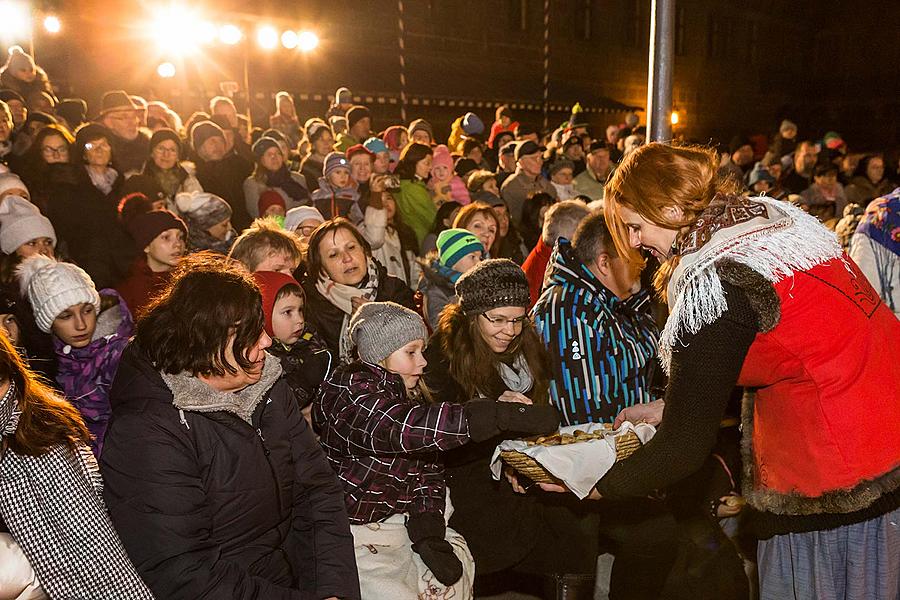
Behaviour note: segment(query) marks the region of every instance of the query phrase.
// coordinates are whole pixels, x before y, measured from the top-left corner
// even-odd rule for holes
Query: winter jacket
[[[279,193],[284,200],[286,211],[296,207],[309,204],[310,196],[307,190],[305,178],[298,173],[288,171],[285,166],[274,177],[287,177],[291,183],[293,197],[283,187],[268,183],[272,181],[272,175],[265,181],[261,181],[252,175],[246,178],[243,183],[243,189],[246,208],[249,215],[254,219],[260,216],[259,212],[258,201],[263,192],[271,189]]]
[[[843,188],[840,184],[836,184],[836,190],[833,196],[826,196],[818,184],[814,183],[801,193],[801,199],[799,203],[808,207],[807,212],[816,216],[823,222],[833,219],[839,219],[843,217],[844,208],[847,204],[847,200],[845,196]]]
[[[491,478],[489,466],[496,445],[504,439],[522,437],[514,432],[506,432],[479,443],[474,442],[444,454],[446,478],[454,511],[448,525],[465,537],[475,559],[477,571],[481,574],[493,573],[512,567],[534,551],[540,539],[549,534],[541,505],[536,496],[516,494],[506,481],[495,481]],[[449,360],[442,350],[444,332],[439,331],[430,338],[426,353],[427,364],[424,380],[436,401],[462,403],[470,401],[463,388],[451,375]],[[548,432],[557,429],[559,421],[558,413],[551,406],[544,406],[549,412],[545,427]],[[495,388],[505,389],[498,373]]]
[[[298,404],[301,409],[307,407],[315,398],[321,384],[331,373],[337,362],[320,337],[312,331],[306,331],[299,340],[290,346],[286,346],[279,341],[274,339],[268,351],[279,359],[286,380],[291,389]]]
[[[436,182],[434,179],[430,180],[428,186],[431,191],[433,204],[438,207],[445,202],[454,201],[464,206],[471,203],[471,198],[465,184],[458,175],[452,175],[448,181],[441,183]]]
[[[116,289],[127,306],[131,314],[136,318],[149,303],[151,299],[165,287],[171,277],[171,271],[155,272],[151,270],[144,256],[137,258],[132,265],[132,269],[128,277],[117,285]]]
[[[231,151],[222,160],[209,162],[198,160],[197,165],[197,178],[204,191],[217,195],[224,199],[232,207],[232,223],[237,230],[241,231],[250,225],[251,220],[244,201],[243,182],[253,172],[253,164],[249,161],[235,153]]]
[[[513,225],[521,230],[523,209],[526,199],[537,192],[544,192],[557,199],[557,191],[549,181],[540,175],[534,179],[521,170],[518,166],[515,173],[504,181],[501,188],[501,196],[507,205]]]
[[[877,184],[873,184],[867,176],[862,176],[853,177],[850,183],[844,190],[847,202],[858,204],[864,208],[874,199],[889,194],[896,186],[890,181],[884,178]]]
[[[358,141],[348,133],[339,133],[336,138],[334,149],[337,152],[341,152],[345,153],[353,146],[362,143],[362,141]]]
[[[318,187],[312,195],[312,205],[319,210],[323,217],[327,220],[340,216],[346,218],[356,225],[364,219],[363,209],[360,205],[360,194],[356,187],[336,188],[324,177],[320,177]]]
[[[109,394],[123,350],[132,334],[134,325],[132,316],[127,307],[115,290],[105,289],[100,294],[107,296],[115,296],[119,301],[117,305],[101,313],[98,317],[94,336],[90,344],[82,348],[75,348],[63,343],[58,337],[52,336],[57,359],[57,369],[56,380],[68,401],[77,408],[94,439],[91,443],[91,449],[98,458],[101,454],[111,412]]]
[[[312,415],[325,453],[343,485],[349,518],[354,525],[382,521],[395,514],[431,512],[443,515],[445,506],[444,470],[439,453],[462,445],[469,441],[468,426],[463,405],[446,403],[422,403],[409,398],[402,378],[377,365],[359,361],[339,367],[322,385],[320,393],[313,405]]]
[[[551,399],[560,411],[566,425],[602,422],[612,423],[623,408],[652,400],[650,390],[656,363],[656,347],[660,335],[651,314],[649,292],[645,289],[623,301],[606,288],[587,267],[576,258],[569,242],[561,238],[557,244],[548,284],[533,310],[537,331],[550,350],[553,375],[550,387]]]
[[[130,141],[113,134],[109,136],[109,142],[112,149],[113,163],[114,168],[121,174],[128,176],[141,171],[150,154],[150,136],[144,131],[139,131],[136,137]]]
[[[420,269],[416,259],[416,253],[409,248],[414,248],[416,243],[415,234],[407,227],[402,234],[396,227],[387,225],[387,211],[370,206],[366,208],[364,221],[357,226],[372,248],[372,256],[387,269],[388,274],[401,280],[411,287],[419,278]]]
[[[424,182],[417,180],[400,180],[400,191],[393,194],[397,206],[397,210],[403,220],[415,233],[420,245],[433,226],[437,211],[429,191]]]
[[[448,267],[442,265],[436,258],[429,262],[424,260],[419,261],[422,273],[417,290],[422,293],[424,298],[424,311],[428,325],[432,330],[436,329],[441,311],[449,304],[458,302],[455,290],[455,283],[462,274]]]
[[[197,378],[186,375],[162,377],[135,343],[127,348],[110,397],[114,414],[102,463],[105,485],[104,496],[113,522],[132,561],[156,597],[171,599],[307,600],[333,596],[358,600],[359,592],[352,539],[339,484],[284,380],[277,360],[268,357],[259,382],[235,394],[218,393]]]
[[[94,186],[83,165],[51,165],[51,181],[47,212],[57,236],[66,243],[68,256],[88,273],[98,288],[113,287],[129,273],[135,254],[132,240],[119,223],[117,210],[123,178],[119,176],[108,195]]]
[[[604,197],[605,184],[607,179],[611,176],[615,169],[615,165],[611,163],[609,172],[604,180],[600,181],[590,168],[587,168],[573,179],[573,190],[576,195],[584,195],[589,197],[593,200],[602,200]]]
[[[29,82],[24,81],[15,77],[5,66],[0,69],[0,88],[13,90],[22,96],[27,102],[30,96],[39,92],[45,92],[55,99],[57,99],[46,72],[40,65],[35,65],[35,77],[33,81]]]
[[[161,170],[151,159],[145,163],[142,173],[153,177],[163,190],[169,209],[179,215],[179,212],[175,206],[174,201],[176,195],[183,192],[188,193],[205,191],[196,177],[193,163],[183,162],[168,170]]]
[[[536,303],[542,291],[546,268],[553,252],[553,248],[544,243],[539,237],[537,244],[531,251],[522,266],[529,284],[529,291],[532,304]]]
[[[316,282],[308,276],[303,283],[306,296],[306,304],[304,308],[304,313],[309,323],[322,338],[334,357],[340,356],[339,343],[345,313],[320,294],[316,287]],[[376,293],[375,301],[392,301],[416,311],[413,293],[409,287],[399,279],[388,276],[385,268],[379,264],[378,269],[379,284]]]

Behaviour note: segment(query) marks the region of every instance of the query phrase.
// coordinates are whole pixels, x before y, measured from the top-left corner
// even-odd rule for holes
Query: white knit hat
[[[0,173],[0,195],[10,190],[24,190],[28,193],[28,190],[25,184],[18,175],[12,172],[7,172],[3,173]]]
[[[299,206],[289,210],[286,214],[283,226],[284,231],[294,232],[299,225],[304,221],[311,219],[317,220],[321,225],[325,220],[319,210],[311,206]]]
[[[20,246],[32,240],[43,237],[50,238],[55,246],[57,242],[57,237],[50,221],[39,212],[38,208],[20,196],[8,196],[0,202],[0,250],[6,254],[12,254]]]
[[[22,294],[27,297],[32,305],[36,324],[44,333],[49,333],[53,322],[56,317],[70,307],[82,303],[92,303],[96,311],[100,311],[100,297],[90,276],[82,269],[74,264],[59,262],[42,255],[35,255],[24,260],[16,270],[20,283]]]

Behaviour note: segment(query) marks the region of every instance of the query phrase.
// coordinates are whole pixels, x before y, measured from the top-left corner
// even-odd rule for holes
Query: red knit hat
[[[181,229],[186,239],[188,232],[187,227],[182,219],[168,210],[153,210],[131,218],[126,228],[134,240],[136,248],[140,254],[157,236],[170,229]]]
[[[259,214],[261,217],[265,215],[266,210],[272,206],[280,206],[284,209],[286,209],[286,205],[284,200],[280,193],[274,190],[266,190],[259,196],[258,205]]]
[[[302,287],[293,277],[279,272],[269,271],[259,271],[252,274],[258,285],[262,298],[262,307],[264,312],[265,322],[265,331],[270,336],[274,335],[272,328],[272,316],[276,299],[281,289],[288,285],[292,284],[300,287],[302,294]]]
[[[348,161],[352,159],[352,157],[358,154],[368,155],[371,159],[375,159],[375,154],[364,146],[363,144],[357,144],[350,147],[346,152],[346,157]]]

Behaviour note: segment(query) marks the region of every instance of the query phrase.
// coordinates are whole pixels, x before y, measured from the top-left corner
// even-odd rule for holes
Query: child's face
[[[409,343],[395,351],[384,360],[383,365],[385,369],[402,377],[407,390],[415,389],[423,373],[427,363],[423,353],[425,345],[424,340],[419,339]]]
[[[345,188],[349,187],[351,176],[350,170],[346,168],[337,168],[329,174],[328,179],[330,184],[336,188]]]
[[[452,269],[460,273],[466,273],[479,263],[482,261],[482,252],[478,251],[473,251],[460,258],[452,267]]]
[[[297,342],[303,334],[305,327],[305,320],[303,312],[303,300],[299,295],[289,294],[277,300],[274,305],[271,322],[274,338],[286,345],[291,345]]]
[[[4,331],[9,339],[10,343],[15,346],[19,344],[20,339],[20,331],[17,319],[14,314],[9,313],[7,314],[0,314],[0,331]]]
[[[75,348],[81,348],[90,344],[95,330],[97,317],[95,307],[90,303],[81,303],[69,307],[57,316],[54,320],[51,327],[52,331],[62,342]]]
[[[299,266],[298,262],[291,257],[287,252],[276,252],[270,250],[267,256],[254,269],[255,272],[264,271],[270,271],[279,272],[288,275],[292,275],[294,271]]]
[[[55,253],[53,239],[46,237],[40,237],[28,241],[17,248],[15,253],[22,258],[27,258],[39,254],[46,256],[50,258],[55,258]]]
[[[372,160],[368,155],[362,154],[356,154],[350,160],[351,173],[354,179],[359,183],[363,183],[368,181],[372,173]]]
[[[566,168],[562,168],[555,172],[551,178],[552,182],[562,185],[567,185],[572,183],[573,173],[572,169]]]
[[[447,180],[450,176],[450,169],[445,165],[438,165],[432,167],[432,174],[434,178],[438,181],[442,182]]]
[[[182,258],[185,252],[185,247],[184,234],[182,230],[177,228],[173,228],[160,233],[144,250],[148,263],[154,272],[161,272],[168,271],[175,267]]]
[[[266,217],[273,216],[277,216],[284,217],[286,213],[284,206],[277,205],[272,205],[267,208],[263,216]]]

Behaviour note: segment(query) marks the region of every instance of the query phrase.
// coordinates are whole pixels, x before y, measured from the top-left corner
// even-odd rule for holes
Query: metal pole
[[[404,7],[403,0],[398,0],[398,40],[399,48],[400,74],[400,109],[401,121],[404,125],[408,124],[406,110],[407,100],[406,91],[405,38],[404,11]]]
[[[249,55],[249,51],[250,43],[248,39],[243,39],[243,75],[245,92],[247,99],[246,111],[249,125],[249,127],[252,131],[252,110],[251,112],[252,97],[250,88],[249,65],[250,60]]]
[[[543,131],[547,131],[549,123],[549,78],[550,56],[550,16],[551,0],[544,0],[544,11],[543,15],[544,33],[543,62]]]
[[[675,7],[675,0],[653,0],[651,10],[649,61],[648,76],[648,96],[647,109],[649,141],[668,141],[673,137],[670,119],[672,104],[674,11]]]

